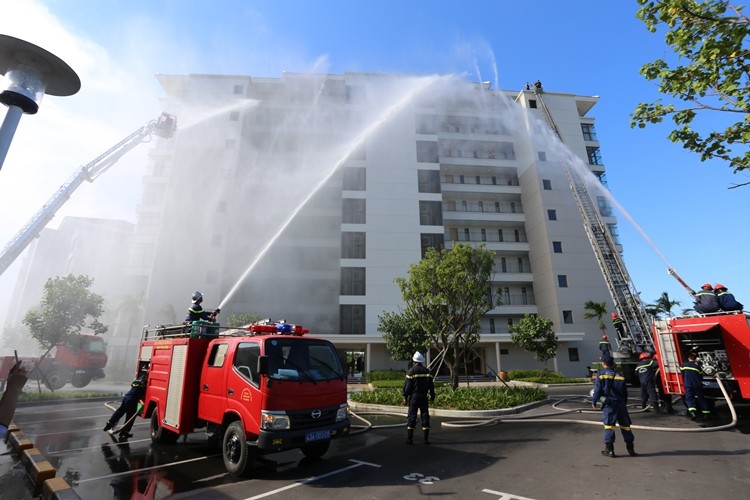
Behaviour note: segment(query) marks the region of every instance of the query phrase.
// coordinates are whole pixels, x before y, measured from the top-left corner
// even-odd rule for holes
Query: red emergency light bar
[[[254,334],[261,334],[265,333],[268,334],[291,335],[301,336],[309,332],[309,329],[304,328],[299,325],[295,325],[287,323],[275,323],[271,324],[265,323],[253,324],[248,326],[247,329]]]

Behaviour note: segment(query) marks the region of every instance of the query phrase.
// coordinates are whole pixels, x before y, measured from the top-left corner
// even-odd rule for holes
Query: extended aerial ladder
[[[176,118],[172,115],[163,112],[158,118],[149,122],[132,133],[105,152],[75,172],[9,242],[4,248],[0,256],[0,275],[5,271],[54,217],[57,212],[84,181],[92,182],[114,164],[125,154],[139,144],[150,139],[152,134],[165,138],[169,138],[173,136],[176,130]]]
[[[585,231],[588,237],[619,316],[625,323],[627,329],[623,332],[617,331],[618,351],[625,353],[639,353],[645,351],[653,352],[654,347],[645,310],[610,232],[579,173],[564,161],[564,169],[581,214]],[[541,83],[537,81],[533,86],[533,91],[546,122],[560,141],[565,143],[543,98],[543,89]]]

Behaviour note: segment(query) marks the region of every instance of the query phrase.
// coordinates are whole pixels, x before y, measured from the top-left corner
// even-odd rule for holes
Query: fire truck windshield
[[[280,336],[266,340],[265,353],[269,359],[269,369],[268,376],[274,379],[283,380],[321,381],[343,377],[343,372],[340,361],[335,349],[331,343],[323,340],[308,340],[295,337],[284,337]]]

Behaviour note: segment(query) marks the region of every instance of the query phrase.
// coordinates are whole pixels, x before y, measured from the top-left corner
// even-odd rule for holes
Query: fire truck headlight
[[[342,404],[340,408],[338,410],[336,416],[336,420],[337,422],[345,420],[348,416],[349,412],[349,409],[348,404]]]
[[[261,427],[265,430],[282,430],[290,428],[290,421],[288,416],[285,412],[271,411],[263,411],[261,414]]]

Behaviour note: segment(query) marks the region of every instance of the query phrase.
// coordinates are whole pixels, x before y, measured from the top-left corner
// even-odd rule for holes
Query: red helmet
[[[720,284],[716,283],[713,288],[716,290],[721,289],[726,289],[726,287],[724,285]]]
[[[710,283],[704,283],[701,288],[704,289],[712,289],[712,287]]]
[[[614,319],[618,317],[617,313],[615,313],[613,312],[611,316],[613,320]]]
[[[639,354],[639,359],[646,359],[651,357],[651,353],[647,352],[643,352]]]
[[[607,338],[608,340],[608,337],[605,333],[603,336],[602,334],[602,339],[606,340]]]

